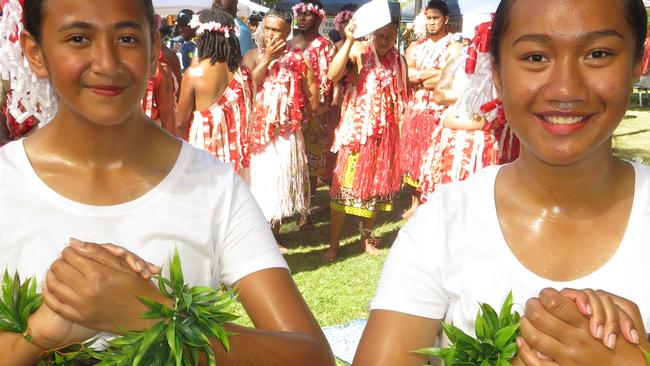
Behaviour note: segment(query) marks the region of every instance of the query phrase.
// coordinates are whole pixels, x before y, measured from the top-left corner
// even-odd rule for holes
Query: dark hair
[[[24,27],[31,35],[35,39],[37,43],[41,43],[41,36],[43,17],[47,0],[24,0],[23,10],[24,22]],[[156,31],[155,13],[152,0],[140,0],[144,8],[144,12],[150,27],[151,34],[152,38]]]
[[[647,12],[642,0],[617,0],[622,3],[627,21],[630,26],[635,42],[635,58],[638,62],[643,56],[645,39],[648,33],[647,24]],[[516,0],[502,0],[499,5],[496,11],[493,22],[490,49],[491,54],[494,65],[498,66],[500,62],[500,42],[509,25],[510,15],[513,5]]]
[[[321,1],[317,0],[301,0],[298,2],[306,4],[313,4],[314,6],[318,6],[319,9],[324,10],[324,6]]]
[[[291,13],[275,8],[273,8],[266,13],[265,18],[270,16],[279,18],[281,19],[290,27],[292,26],[293,18],[291,14]]]
[[[242,59],[238,38],[232,32],[227,38],[223,33],[217,32],[204,32],[198,38],[197,43],[197,47],[201,60],[209,58],[212,65],[218,62],[226,63],[230,71],[234,72],[240,67]],[[223,10],[215,8],[209,8],[199,12],[199,19],[201,23],[205,23],[214,22],[219,23],[224,27],[230,27],[235,28],[234,19],[230,14]]]
[[[344,5],[340,8],[339,12],[346,11],[346,10],[349,11],[355,12],[358,10],[359,6],[358,4],[349,3]]]
[[[442,15],[446,17],[449,16],[450,12],[449,8],[446,2],[442,0],[430,0],[427,4],[424,10],[435,9],[439,10],[442,14]]]

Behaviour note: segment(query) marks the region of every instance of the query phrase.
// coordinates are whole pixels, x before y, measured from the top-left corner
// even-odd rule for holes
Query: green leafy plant
[[[204,354],[210,366],[216,365],[215,356],[211,346],[210,337],[218,339],[224,348],[229,351],[228,336],[233,335],[224,329],[224,323],[238,318],[224,311],[235,300],[232,291],[222,293],[218,290],[208,287],[190,287],[185,284],[178,252],[176,251],[170,263],[170,280],[159,276],[155,277],[162,294],[175,302],[173,308],[147,298],[139,297],[140,301],[150,309],[141,316],[147,319],[161,319],[158,323],[145,331],[129,332],[111,341],[108,348],[103,352],[94,354],[101,366],[120,366],[157,365],[184,366],[197,365],[200,353]]]
[[[21,284],[20,275],[16,272],[12,279],[9,275],[7,270],[5,270],[2,281],[2,297],[0,300],[0,331],[25,334],[27,330],[27,321],[30,315],[38,309],[42,303],[42,296],[36,292],[36,279],[32,278]],[[30,340],[29,334],[25,336]]]
[[[155,326],[143,331],[131,331],[110,341],[107,349],[101,352],[95,351],[90,347],[95,340],[85,343],[75,343],[64,348],[52,351],[39,361],[38,366],[72,366],[74,361],[85,360],[96,360],[100,366],[183,366],[198,365],[199,355],[204,354],[210,366],[216,366],[215,356],[211,346],[210,338],[217,338],[226,351],[230,349],[228,337],[234,334],[225,331],[224,324],[238,318],[224,311],[236,300],[232,291],[222,292],[213,288],[200,286],[190,287],[185,284],[179,255],[177,249],[170,263],[170,279],[159,276],[154,277],[163,295],[174,300],[174,305],[170,307],[142,296],[138,299],[149,308],[141,317],[147,319],[159,319]],[[22,284],[18,273],[11,278],[6,270],[2,282],[0,305],[0,331],[23,334],[27,341],[31,341],[27,328],[27,319],[42,305],[42,296],[36,292],[36,279],[32,278]]]
[[[475,365],[484,366],[509,366],[511,360],[516,357],[518,349],[516,341],[519,331],[520,314],[512,310],[513,304],[512,292],[508,294],[499,314],[488,304],[481,304],[476,319],[475,330],[476,338],[471,337],[460,329],[450,324],[442,323],[443,330],[449,339],[452,346],[445,348],[428,348],[417,350],[418,353],[442,358],[447,366]]]

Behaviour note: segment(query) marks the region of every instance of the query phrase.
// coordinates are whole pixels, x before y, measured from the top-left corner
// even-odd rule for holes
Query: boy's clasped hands
[[[50,267],[42,284],[43,305],[29,318],[29,332],[33,339],[33,343],[44,350],[57,349],[73,343],[86,341],[101,332],[106,332],[119,334],[132,330],[141,330],[153,325],[152,320],[140,319],[140,315],[146,311],[146,307],[136,297],[141,296],[172,306],[171,300],[163,296],[150,278],[160,273],[160,267],[145,261],[130,251],[113,244],[97,244],[71,239],[70,245],[63,250],[60,257]]]

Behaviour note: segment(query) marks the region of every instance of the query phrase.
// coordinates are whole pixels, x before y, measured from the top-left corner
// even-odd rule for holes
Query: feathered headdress
[[[48,79],[39,79],[32,71],[22,52],[19,41],[20,35],[24,28],[23,23],[23,0],[2,0],[2,8],[3,14],[0,20],[0,79],[9,81],[10,85],[11,95],[8,101],[8,110],[18,123],[22,123],[31,116],[43,123],[49,122],[57,113],[57,99]]]

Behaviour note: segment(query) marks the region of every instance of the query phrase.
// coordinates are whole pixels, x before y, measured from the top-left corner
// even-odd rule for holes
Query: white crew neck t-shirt
[[[0,269],[18,270],[22,278],[36,276],[39,286],[51,264],[68,244],[71,237],[90,242],[116,244],[124,247],[150,262],[167,267],[175,246],[179,251],[186,282],[190,284],[217,287],[221,284],[229,286],[250,273],[269,268],[288,268],[278,249],[272,234],[258,206],[247,188],[230,166],[219,161],[205,152],[183,143],[178,159],[171,171],[155,188],[133,201],[111,206],[92,206],[73,201],[55,192],[40,179],[32,168],[21,140],[9,144],[0,149],[0,254]]]
[[[543,288],[588,288],[605,290],[635,302],[640,308],[647,332],[650,328],[650,167],[633,163],[635,171],[635,192],[631,214],[625,234],[615,254],[600,268],[587,276],[567,282],[558,282],[540,277],[523,266],[512,253],[503,236],[498,219],[494,196],[495,180],[500,167],[496,166],[486,168],[466,181],[448,184],[433,194],[428,202],[421,206],[399,233],[383,269],[378,289],[371,305],[372,309],[389,310],[432,319],[441,319],[460,328],[468,334],[474,335],[475,318],[479,309],[479,303],[487,303],[499,311],[509,291],[513,292],[515,308],[522,316],[525,303],[530,297],[536,297]]]

